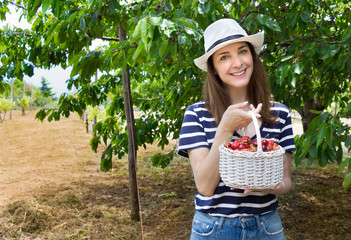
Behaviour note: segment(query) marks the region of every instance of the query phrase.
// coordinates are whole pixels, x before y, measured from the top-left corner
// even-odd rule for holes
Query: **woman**
[[[231,19],[221,19],[211,24],[204,32],[205,47],[206,53],[194,61],[199,68],[207,72],[207,76],[204,86],[204,100],[188,107],[185,113],[180,137],[178,153],[183,156],[189,157],[198,193],[195,199],[195,205],[196,209],[193,221],[191,239],[284,239],[283,229],[277,209],[278,202],[276,196],[288,192],[292,187],[291,174],[291,153],[295,148],[291,123],[290,111],[285,105],[275,102],[271,98],[271,94],[266,74],[257,55],[261,50],[263,43],[263,33],[248,36],[237,22]],[[275,139],[285,149],[284,160],[284,180],[273,189],[256,190],[252,189],[233,189],[224,185],[220,178],[219,169],[219,146],[233,137],[240,137],[245,134],[254,139],[256,138],[251,116],[247,112],[253,110],[259,122],[261,136]]]

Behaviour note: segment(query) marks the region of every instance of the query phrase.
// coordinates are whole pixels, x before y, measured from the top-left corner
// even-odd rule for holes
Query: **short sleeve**
[[[209,125],[213,122],[213,118],[210,116],[206,116],[207,111],[205,107],[201,104],[195,104],[190,106],[189,106],[185,112],[180,134],[178,149],[178,154],[185,157],[189,157],[188,156],[187,150],[193,149],[201,147],[205,147],[210,148],[209,139],[209,135],[211,138],[211,127],[207,125]]]
[[[291,118],[290,109],[286,106],[285,105],[280,103],[276,103],[272,109],[274,109],[278,114],[278,121],[280,122],[279,126],[280,130],[279,139],[279,145],[283,147],[285,151],[291,153],[295,150],[295,146],[293,130],[292,122]]]

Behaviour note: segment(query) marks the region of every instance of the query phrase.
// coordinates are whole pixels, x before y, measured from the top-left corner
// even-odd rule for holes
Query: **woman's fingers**
[[[247,194],[251,192],[261,192],[265,193],[276,194],[275,192],[279,190],[281,187],[279,183],[278,185],[277,185],[272,189],[246,189],[244,190],[244,194]]]
[[[230,108],[237,109],[241,109],[247,106],[248,105],[248,101],[245,101],[245,102],[234,104],[230,106]]]
[[[259,103],[256,108],[251,104],[250,104],[249,108],[250,106],[251,111],[255,113],[256,114],[260,113],[260,112],[262,108],[262,103]]]

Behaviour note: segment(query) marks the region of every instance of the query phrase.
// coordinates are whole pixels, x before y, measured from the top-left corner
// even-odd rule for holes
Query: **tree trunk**
[[[14,79],[12,79],[11,82],[11,87],[10,100],[13,100],[13,91],[14,83]],[[10,110],[10,120],[12,120],[12,107]]]
[[[318,115],[309,111],[312,110],[316,110],[320,111],[324,110],[324,108],[320,101],[315,100],[317,99],[312,99],[310,100],[303,100],[304,104],[304,107],[300,110],[298,111],[302,118],[303,131],[304,133],[307,131],[308,127],[312,121],[312,120]]]
[[[131,219],[136,221],[140,221],[139,208],[139,201],[137,185],[136,170],[137,155],[136,146],[136,138],[135,123],[133,109],[133,105],[131,97],[129,64],[126,64],[126,68],[122,70],[123,92],[124,104],[127,122],[128,136],[128,162],[129,178],[131,205]],[[119,24],[119,33],[120,41],[126,40],[126,32],[123,27],[121,21]]]
[[[86,131],[88,134],[89,130],[89,126],[88,113],[86,113],[86,123],[85,121],[86,127]]]

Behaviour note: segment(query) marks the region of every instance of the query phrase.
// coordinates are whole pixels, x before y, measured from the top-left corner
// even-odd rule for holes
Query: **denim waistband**
[[[240,227],[244,228],[249,227],[255,225],[260,229],[263,222],[264,222],[269,218],[275,214],[277,210],[275,210],[259,215],[255,215],[241,216],[233,218],[224,217],[212,216],[208,214],[196,211],[198,215],[199,214],[206,218],[210,219],[215,220],[218,225],[218,228],[221,229],[223,225],[228,225]]]

